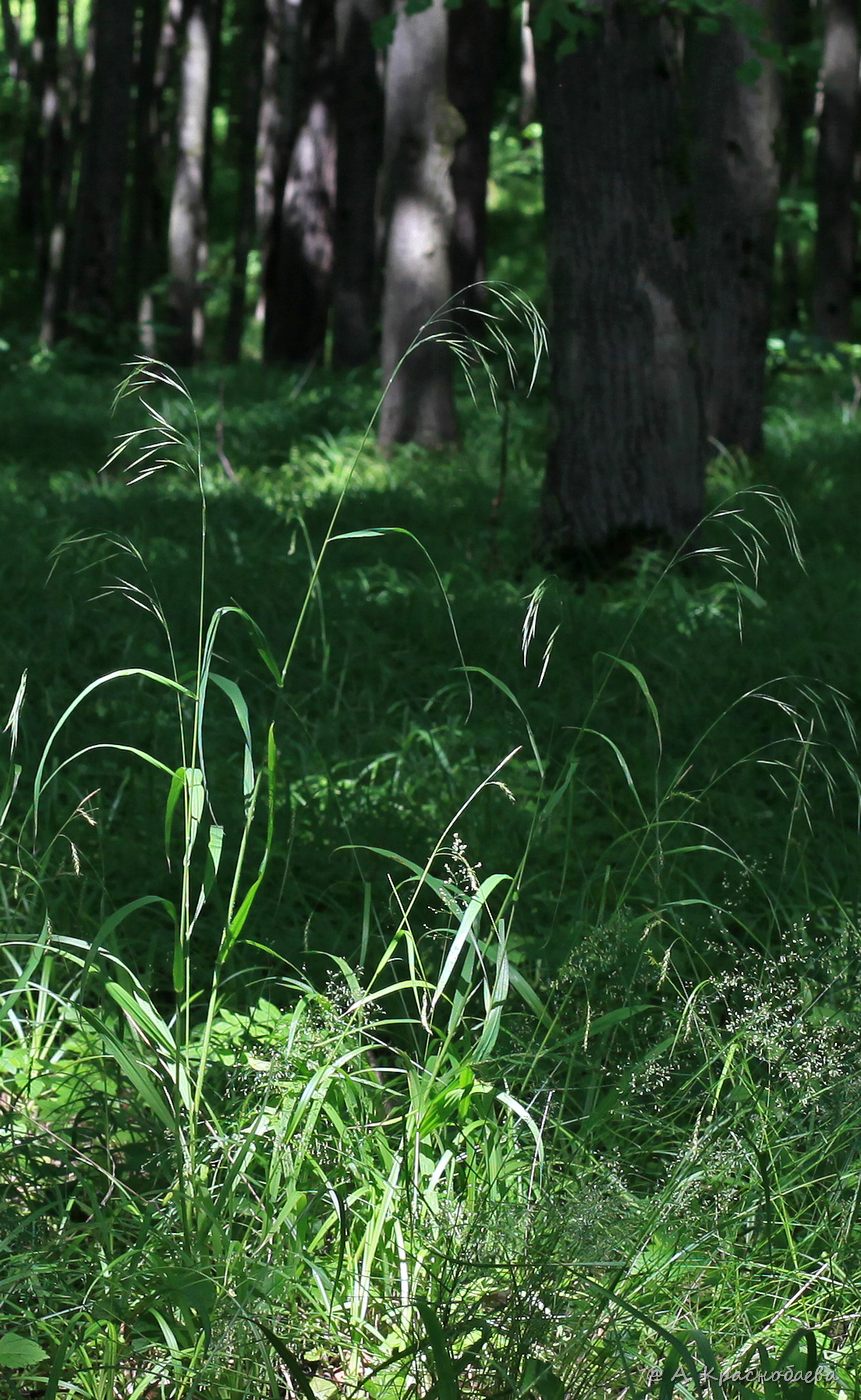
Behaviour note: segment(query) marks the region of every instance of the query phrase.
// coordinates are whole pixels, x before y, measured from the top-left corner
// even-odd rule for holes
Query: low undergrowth
[[[10,1396],[53,1397],[484,1396],[835,1397],[857,1395],[859,1152],[857,919],[848,879],[858,798],[851,702],[840,674],[774,664],[786,630],[763,652],[761,576],[769,549],[801,571],[795,520],[778,494],[749,486],[746,465],[723,458],[713,472],[714,507],[699,536],[672,560],[643,555],[629,579],[592,586],[597,618],[571,629],[579,594],[528,574],[494,603],[495,571],[511,546],[497,517],[477,558],[440,557],[419,543],[414,497],[397,527],[367,510],[389,467],[319,441],[275,513],[292,552],[259,614],[240,601],[208,602],[230,561],[238,585],[262,564],[248,557],[243,525],[277,488],[267,474],[236,498],[207,475],[201,430],[186,385],[148,360],[122,385],[119,412],[131,414],[112,465],[163,475],[129,493],[183,528],[172,550],[157,531],[152,555],[118,529],[75,530],[54,561],[69,595],[81,578],[146,625],[107,624],[96,651],[117,651],[105,668],[37,695],[24,676],[7,725],[10,753],[3,806],[0,1169],[4,1186],[0,1377]],[[709,651],[750,656],[751,637],[760,675],[708,684]],[[423,511],[441,467],[405,457]],[[111,517],[116,497],[100,486],[86,498]],[[335,504],[320,529],[314,500]],[[503,648],[501,622],[519,620]]]

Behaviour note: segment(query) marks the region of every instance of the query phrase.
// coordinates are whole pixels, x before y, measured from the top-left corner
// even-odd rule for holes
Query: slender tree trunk
[[[21,78],[21,46],[20,25],[12,10],[10,0],[0,0],[0,19],[2,23],[3,43],[10,76],[15,83]]]
[[[745,82],[741,68],[757,59],[750,41],[728,20],[722,20],[718,32],[691,35],[688,53],[694,135],[694,252],[696,285],[701,305],[701,352],[708,433],[723,444],[753,453],[761,447],[765,381],[765,358],[770,315],[779,177],[775,145],[779,113],[779,91],[773,63],[761,62],[759,77]],[[765,19],[764,0],[752,4]]]
[[[91,83],[89,117],[85,133],[79,186],[75,211],[70,276],[69,315],[108,325],[114,316],[121,233],[128,162],[128,135],[131,99],[134,29],[134,0],[97,0],[94,18],[94,69]]]
[[[63,151],[58,163],[58,179],[50,213],[51,221],[44,261],[40,334],[40,345],[49,346],[54,344],[63,327],[68,302],[70,267],[70,243],[72,236],[72,193],[82,132],[88,119],[89,96],[95,59],[95,36],[93,22],[89,27],[87,47],[83,63],[77,49],[75,26],[75,0],[67,0],[64,44],[60,72],[60,105],[63,113],[62,122]]]
[[[246,313],[246,277],[248,256],[253,245],[255,229],[255,194],[257,134],[261,100],[263,55],[266,26],[266,0],[246,0],[243,12],[243,43],[242,48],[244,72],[241,78],[236,127],[236,159],[239,171],[239,181],[234,228],[233,264],[223,351],[225,361],[232,364],[239,360]]]
[[[530,0],[523,0],[521,11],[520,32],[520,89],[519,122],[522,131],[537,119],[537,85],[534,37],[530,21]]]
[[[336,103],[337,167],[334,239],[333,314],[333,359],[336,364],[350,366],[365,363],[373,356],[378,308],[378,287],[376,193],[383,148],[383,93],[380,72],[380,56],[372,44],[372,25],[384,12],[382,0],[337,0],[337,64]]]
[[[463,5],[449,12],[447,74],[449,99],[464,120],[465,130],[456,144],[451,172],[452,185],[455,198],[455,215],[450,257],[453,288],[456,293],[466,289],[463,301],[466,306],[482,306],[485,300],[479,285],[486,276],[487,186],[497,64],[507,17],[505,10],[490,7],[487,0],[464,0]]]
[[[851,340],[853,331],[852,300],[855,265],[855,231],[852,204],[854,189],[854,158],[858,124],[859,62],[858,16],[855,0],[824,0],[825,40],[822,72],[823,94],[815,177],[818,212],[814,278],[813,315],[815,331],[833,341]]]
[[[384,207],[387,217],[387,232],[382,334],[382,363],[384,384],[388,384],[400,361],[427,320],[451,298],[452,288],[449,253],[454,226],[455,204],[451,172],[455,147],[463,132],[463,121],[447,99],[447,13],[441,0],[418,14],[406,14],[404,0],[398,0],[396,29],[387,64],[384,164]],[[452,383],[452,353],[444,344],[428,343],[410,354],[387,390],[380,419],[379,439],[382,445],[411,441],[437,447],[458,437]]]
[[[204,317],[200,281],[206,237],[205,166],[209,115],[209,90],[211,61],[210,8],[207,0],[190,0],[186,24],[179,105],[177,159],[168,230],[169,294],[169,316],[172,330],[171,357],[176,364],[189,365],[199,357],[203,345]]]
[[[567,566],[584,567],[629,548],[636,540],[684,537],[702,516],[704,481],[704,435],[700,386],[693,352],[693,320],[689,302],[686,251],[674,222],[680,205],[679,100],[675,36],[664,19],[615,0],[605,0],[596,13],[596,30],[580,39],[575,53],[560,56],[556,35],[536,34],[540,101],[543,117],[551,322],[551,388],[554,425],[544,489],[542,523],[544,551]]]
[[[132,175],[127,253],[126,314],[129,319],[138,320],[142,289],[150,286],[155,275],[154,252],[157,231],[153,221],[158,153],[158,139],[156,105],[156,68],[162,24],[162,0],[140,0],[137,44],[135,60],[135,98]]]
[[[38,263],[42,265],[61,182],[64,151],[64,139],[60,92],[59,51],[59,0],[36,0],[34,35],[29,51],[29,106],[24,135],[19,186],[18,222],[21,232],[31,239]]]
[[[779,9],[782,48],[787,61],[781,86],[782,100],[782,140],[780,146],[780,185],[786,204],[780,239],[779,313],[781,324],[791,328],[799,327],[804,299],[800,246],[800,220],[802,195],[806,184],[806,161],[805,134],[814,111],[816,73],[811,64],[805,61],[803,51],[812,38],[812,17],[810,0],[784,0]]]
[[[279,205],[276,211],[272,241],[264,273],[265,293],[264,357],[269,362],[301,362],[322,355],[329,312],[334,255],[333,238],[336,169],[335,130],[335,0],[312,0],[304,6],[301,73],[302,85],[296,130]]]

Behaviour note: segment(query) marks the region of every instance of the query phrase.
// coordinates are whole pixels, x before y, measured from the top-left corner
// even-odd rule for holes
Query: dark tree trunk
[[[685,251],[675,217],[680,206],[679,105],[675,36],[664,20],[614,0],[604,0],[593,32],[580,39],[576,52],[560,57],[555,35],[536,34],[540,102],[543,118],[550,292],[553,427],[541,513],[545,552],[567,566],[588,567],[643,540],[683,538],[702,517],[704,481],[704,434],[700,387],[695,359]]]
[[[156,274],[154,258],[158,229],[154,219],[156,208],[156,179],[158,156],[158,136],[156,94],[156,68],[162,24],[162,0],[141,0],[135,61],[135,96],[132,176],[127,253],[126,314],[130,320],[138,320],[141,313],[141,291],[150,286]]]
[[[10,0],[0,0],[0,19],[2,23],[3,43],[10,76],[16,83],[21,75],[21,44],[20,25],[12,11]]]
[[[336,95],[337,167],[334,239],[333,314],[333,360],[337,365],[350,366],[366,363],[374,354],[378,307],[378,287],[376,193],[383,148],[383,93],[380,72],[380,56],[372,44],[372,25],[384,12],[383,0],[337,0],[337,76]]]
[[[134,35],[134,0],[98,0],[94,14],[94,67],[90,92],[89,116],[84,138],[81,172],[75,210],[70,275],[69,314],[105,325],[111,322],[115,312],[117,276],[128,161],[128,136],[131,100]]]
[[[782,139],[780,145],[780,187],[786,203],[780,236],[779,318],[782,325],[792,328],[799,327],[805,296],[802,284],[800,242],[801,199],[807,182],[805,134],[814,112],[816,72],[803,51],[812,38],[812,20],[810,0],[785,0],[779,7],[780,37],[786,63],[781,85],[782,111]]]
[[[504,10],[490,7],[488,0],[464,0],[463,6],[449,12],[447,74],[449,99],[463,118],[465,129],[455,148],[451,174],[455,203],[455,215],[450,257],[453,288],[456,294],[466,288],[463,301],[466,306],[482,306],[485,300],[479,285],[486,276],[486,214],[490,145],[497,63],[507,17]]]
[[[37,261],[43,274],[47,241],[52,227],[61,189],[65,149],[60,84],[59,51],[59,0],[38,0],[35,12],[35,28],[29,51],[29,105],[23,144],[19,189],[18,220],[20,230],[32,241]]]
[[[825,40],[822,72],[823,94],[815,177],[818,214],[815,253],[813,308],[814,330],[834,341],[851,340],[853,330],[852,301],[855,261],[855,232],[852,205],[854,180],[853,175],[858,118],[859,70],[859,45],[856,0],[824,0]]]
[[[379,439],[382,445],[411,441],[437,447],[458,437],[452,383],[452,353],[444,344],[428,343],[411,353],[398,370],[398,364],[426,322],[452,295],[449,253],[456,214],[451,172],[456,144],[463,132],[463,121],[447,100],[447,14],[442,0],[435,0],[430,9],[406,15],[403,0],[398,1],[396,31],[387,62],[384,167],[384,205],[387,227],[382,333],[383,384],[388,386],[380,418]]]
[[[172,332],[170,350],[171,360],[180,365],[190,365],[199,357],[203,343],[204,321],[201,285],[206,234],[205,167],[210,108],[209,93],[211,60],[210,11],[208,0],[190,0],[186,23],[179,104],[177,158],[168,229],[169,291],[169,316]]]
[[[694,234],[693,243],[695,282],[701,310],[701,354],[708,433],[722,444],[755,453],[761,446],[767,336],[769,327],[779,179],[775,145],[779,113],[779,92],[773,64],[764,61],[754,81],[744,81],[738,70],[756,58],[750,41],[727,19],[715,33],[698,32],[691,36],[688,52],[693,124]],[[764,0],[757,0],[752,7],[764,14]]]
[[[239,361],[246,314],[246,277],[248,256],[253,245],[255,230],[255,193],[257,136],[261,97],[263,55],[266,26],[266,0],[245,0],[243,12],[242,74],[239,79],[238,113],[236,123],[235,155],[239,173],[235,223],[233,261],[223,355],[226,362],[233,363]]]
[[[335,137],[335,0],[306,0],[303,16],[301,86],[295,132],[281,198],[277,201],[271,245],[264,273],[265,295],[264,356],[267,362],[303,362],[322,355],[331,298],[336,162]]]
[[[76,45],[74,0],[67,0],[64,44],[60,69],[60,103],[63,114],[61,136],[63,148],[58,154],[55,193],[50,211],[50,225],[43,263],[42,299],[40,333],[40,344],[52,346],[63,328],[69,290],[71,223],[71,200],[76,161],[87,111],[95,57],[95,37],[93,23],[89,26],[87,50],[83,64]]]

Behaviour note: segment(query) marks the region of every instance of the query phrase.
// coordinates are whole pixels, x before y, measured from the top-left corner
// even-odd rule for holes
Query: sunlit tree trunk
[[[537,82],[534,38],[530,20],[530,0],[523,0],[521,11],[520,30],[520,85],[519,122],[522,130],[535,121],[537,113]]]
[[[128,140],[131,100],[134,35],[134,0],[98,0],[95,11],[94,46],[94,68],[90,90],[89,116],[85,132],[80,178],[74,218],[69,294],[70,325],[77,317],[107,325],[113,319],[117,304],[117,283],[126,182],[129,160]]]
[[[815,178],[818,215],[815,254],[813,317],[815,330],[830,340],[851,340],[853,331],[852,300],[855,266],[855,230],[852,204],[854,189],[854,167],[858,122],[859,72],[858,18],[856,0],[824,0],[825,38],[822,72],[823,98],[820,119]]]
[[[424,323],[451,297],[452,288],[449,253],[454,226],[455,204],[451,173],[455,146],[463,131],[463,121],[446,98],[447,13],[441,0],[418,14],[406,14],[402,0],[397,7],[397,28],[387,60],[383,203],[387,218],[385,277],[382,331],[382,369],[386,384]],[[452,354],[444,344],[426,344],[408,356],[387,392],[381,414],[379,437],[382,445],[411,441],[435,447],[457,438],[452,381]]]
[[[307,0],[303,10],[302,55],[296,124],[282,193],[276,204],[272,240],[264,273],[265,297],[264,358],[270,362],[298,362],[322,356],[331,299],[336,166],[335,129],[335,0]]]
[[[210,8],[207,0],[191,0],[186,25],[180,89],[176,172],[171,202],[168,236],[169,281],[169,315],[172,333],[170,353],[174,362],[181,365],[192,364],[199,356],[203,346],[204,317],[200,282],[206,239],[205,164],[210,109],[209,92],[211,59]]]
[[[779,178],[775,145],[779,114],[779,91],[773,63],[759,59],[751,43],[730,20],[723,20],[716,32],[695,32],[689,39],[688,58],[694,138],[692,156],[695,278],[701,313],[701,353],[708,434],[727,446],[754,452],[761,446],[765,382],[765,356],[770,317]],[[756,0],[752,6],[766,19],[764,0]]]
[[[544,551],[564,566],[579,568],[624,551],[639,540],[678,539],[694,527],[703,512],[704,433],[684,244],[673,221],[680,204],[679,99],[675,35],[662,17],[608,0],[597,11],[597,29],[579,40],[576,52],[560,56],[555,35],[536,34],[540,101],[543,121],[551,325],[551,385],[553,423],[543,498],[542,523]]]
[[[245,0],[242,16],[242,72],[238,77],[239,92],[236,125],[235,156],[239,172],[239,179],[234,226],[234,244],[228,310],[223,351],[224,359],[230,364],[239,360],[246,314],[246,280],[248,257],[254,242],[255,228],[255,191],[257,134],[260,110],[264,43],[266,27],[266,0]]]
[[[467,306],[482,305],[484,300],[478,284],[486,277],[487,186],[497,64],[507,17],[505,10],[490,7],[488,0],[464,0],[463,4],[449,13],[447,73],[449,99],[463,118],[465,129],[455,147],[451,174],[455,203],[455,213],[451,252],[451,269],[454,292],[468,289],[463,300]]]
[[[334,237],[333,316],[333,359],[336,364],[349,366],[364,363],[373,356],[378,316],[378,289],[376,193],[383,148],[383,95],[380,70],[381,57],[372,44],[372,25],[384,12],[383,0],[337,0],[337,73],[336,92],[337,168]]]

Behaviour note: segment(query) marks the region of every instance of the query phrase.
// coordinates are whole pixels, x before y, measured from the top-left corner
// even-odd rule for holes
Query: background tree
[[[708,434],[725,444],[752,452],[761,447],[766,347],[770,313],[779,180],[775,145],[779,112],[779,92],[774,63],[759,57],[753,43],[733,19],[723,19],[707,30],[698,27],[690,37],[687,50],[694,140],[692,156],[695,279],[701,317],[700,347]],[[753,0],[747,14],[765,20],[766,0]]]
[[[189,365],[202,351],[204,326],[201,284],[206,234],[205,163],[210,115],[209,92],[211,65],[210,11],[209,0],[190,0],[185,19],[184,49],[180,85],[176,170],[171,201],[168,235],[169,277],[169,317],[171,325],[170,356],[179,365]]]
[[[335,0],[307,0],[303,8],[296,126],[276,201],[271,242],[264,271],[265,295],[264,355],[267,361],[304,361],[322,354],[329,314],[334,253],[333,235],[336,165],[335,140]]]
[[[111,322],[115,308],[129,151],[128,138],[131,103],[134,36],[134,0],[97,0],[94,12],[94,61],[88,119],[85,135],[72,238],[68,307],[70,326],[82,318],[102,325]]]
[[[854,178],[858,124],[859,72],[858,14],[856,0],[824,0],[825,37],[822,70],[822,97],[815,177],[817,208],[817,227],[814,267],[813,320],[816,331],[831,340],[850,340],[853,331],[852,300],[854,285],[856,239],[853,210]]]
[[[441,0],[420,13],[406,15],[404,0],[398,0],[397,23],[387,62],[383,194],[386,223],[386,248],[382,332],[382,366],[384,383],[388,383],[400,360],[424,324],[452,295],[449,252],[454,227],[455,201],[451,172],[456,143],[463,133],[463,122],[447,98],[447,15]],[[382,445],[410,441],[433,447],[457,438],[452,379],[452,354],[445,345],[431,342],[409,356],[389,388],[381,412],[379,436]]]
[[[235,215],[233,257],[223,355],[226,362],[233,363],[239,359],[246,313],[246,279],[248,258],[253,246],[256,222],[255,197],[257,136],[260,112],[263,72],[263,57],[266,32],[266,0],[244,0],[241,15],[243,27],[242,64],[238,65],[237,82],[239,93],[237,106],[235,151],[239,175]]]
[[[491,7],[487,0],[465,0],[449,13],[447,69],[448,98],[463,119],[464,129],[455,146],[451,175],[455,206],[451,251],[451,275],[455,292],[469,288],[465,300],[468,305],[480,305],[483,301],[480,287],[475,286],[486,277],[487,188],[489,171],[490,141],[499,54],[508,17],[504,10]]]
[[[379,270],[377,256],[377,183],[382,158],[384,105],[381,72],[383,59],[373,42],[373,26],[384,14],[383,0],[337,0],[337,61],[336,102],[337,168],[334,231],[333,328],[333,361],[346,366],[364,364],[374,353],[378,315]]]
[[[627,548],[636,539],[679,538],[696,525],[703,508],[704,427],[684,242],[675,223],[684,192],[680,184],[678,47],[675,33],[663,18],[615,0],[603,0],[590,31],[579,38],[575,52],[560,53],[559,32],[541,24],[542,8],[536,10],[539,92],[544,130],[545,188],[551,312],[551,385],[553,420],[542,511],[543,542],[547,553],[575,566]]]

